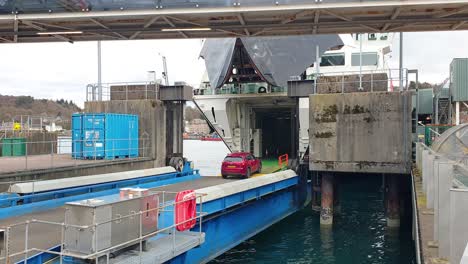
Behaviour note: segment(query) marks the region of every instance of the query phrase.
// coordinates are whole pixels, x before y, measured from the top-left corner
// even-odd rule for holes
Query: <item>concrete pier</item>
[[[375,92],[371,93],[362,92],[358,93],[332,94],[319,94],[309,95],[309,146],[312,151],[309,158],[309,168],[313,171],[347,172],[354,173],[369,173],[410,174],[411,167],[411,94],[406,92],[401,93],[395,92]]]
[[[385,177],[387,185],[386,192],[385,203],[386,201],[386,209],[387,227],[400,227],[400,212],[399,181],[399,175],[390,174]]]
[[[321,201],[320,224],[323,226],[331,226],[333,223],[333,216],[334,194],[334,177],[333,173],[324,173],[322,174],[321,197]]]

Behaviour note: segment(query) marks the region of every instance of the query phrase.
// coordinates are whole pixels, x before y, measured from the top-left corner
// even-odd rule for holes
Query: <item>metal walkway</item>
[[[48,1],[41,4],[33,1],[14,1],[0,2],[0,43],[45,42],[68,42],[98,40],[162,39],[261,36],[350,33],[361,32],[379,32],[463,30],[468,29],[468,0],[326,0],[316,1],[293,0],[261,1],[228,0],[182,1],[160,0],[156,1],[92,1]]]
[[[173,237],[169,235],[158,239],[152,239],[146,242],[146,250],[141,252],[141,263],[140,260],[139,250],[131,250],[124,253],[111,260],[110,263],[117,264],[131,264],[135,263],[148,264],[155,264],[164,263],[185,252],[205,242],[205,233],[193,232],[186,231],[188,232],[177,232],[173,242]]]
[[[61,231],[60,227],[38,223],[30,224],[29,231],[29,247],[33,247],[43,249],[48,249],[59,244],[60,244]],[[202,177],[201,179],[163,186],[151,189],[153,191],[165,191],[176,192],[184,190],[193,189],[194,190],[225,183],[235,181],[235,179],[223,179],[220,177]],[[56,209],[38,213],[34,213],[17,217],[10,218],[0,221],[0,228],[35,219],[54,222],[64,222],[65,208],[61,207]],[[25,246],[24,244],[25,228],[24,224],[10,229],[10,237],[8,242],[10,246],[10,254],[13,253],[22,251]],[[175,194],[166,194],[165,201],[174,199]],[[0,245],[4,245],[4,241],[0,241]]]

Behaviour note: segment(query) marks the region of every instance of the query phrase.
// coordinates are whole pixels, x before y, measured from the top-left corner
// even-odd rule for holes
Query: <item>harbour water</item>
[[[382,182],[382,178],[374,176],[359,176],[341,179],[339,192],[341,205],[341,213],[335,217],[333,228],[320,228],[319,216],[308,207],[286,218],[217,258],[211,263],[313,263],[332,264],[358,263],[373,264],[414,263],[414,246],[411,235],[411,222],[409,210],[402,219],[401,228],[396,230],[386,227]],[[201,171],[202,175],[217,175],[221,161],[227,151],[221,142],[184,141],[184,150],[188,158],[194,160]]]

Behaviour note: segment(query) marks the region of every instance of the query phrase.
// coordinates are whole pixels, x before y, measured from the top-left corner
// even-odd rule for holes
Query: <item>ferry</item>
[[[255,47],[264,45],[261,50],[266,50],[264,40],[258,40],[254,45],[250,42],[239,38],[230,42],[226,40],[206,40],[201,55],[205,60],[207,68],[199,88],[194,90],[194,100],[208,121],[232,151],[248,151],[261,158],[276,153],[287,153],[292,157],[303,159],[306,155],[309,143],[309,97],[294,98],[288,90],[288,86],[294,86],[296,81],[309,81],[314,93],[334,93],[356,91],[391,91],[394,87],[394,80],[399,78],[400,70],[392,70],[388,65],[391,53],[394,34],[384,33],[370,33],[368,34],[355,34],[339,35],[333,47],[323,52],[321,56],[314,55],[314,50],[322,51],[319,46],[313,47],[317,43],[316,38],[303,42],[289,37],[289,41],[295,45],[283,45],[289,50],[283,50],[284,60],[295,55],[288,52],[305,53],[310,52],[309,57],[321,62],[308,65],[288,77],[286,85],[280,85],[271,77],[281,75],[278,69],[265,69],[265,65]],[[206,49],[211,51],[218,46],[218,53],[224,49],[233,51],[223,55],[229,56],[224,65],[218,61],[219,57],[206,55]],[[290,71],[288,63],[284,61],[284,66],[280,70],[285,72]],[[331,39],[322,39],[323,46],[332,44]],[[276,48],[274,56],[281,56],[282,52]],[[216,74],[224,66],[226,74]],[[225,45],[216,45],[215,41],[225,41]],[[272,41],[281,42],[285,40],[271,37]],[[216,72],[209,68],[214,65],[219,66]],[[309,49],[294,49],[295,46]]]

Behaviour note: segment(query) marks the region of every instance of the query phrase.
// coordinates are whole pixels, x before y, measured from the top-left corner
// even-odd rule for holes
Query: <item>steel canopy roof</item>
[[[0,43],[9,43],[110,40],[141,39],[159,39],[268,36],[370,32],[397,32],[462,30],[468,30],[468,0],[309,0],[204,0],[200,1],[186,0],[138,0],[132,1],[90,0],[26,0],[20,1],[0,0]]]

